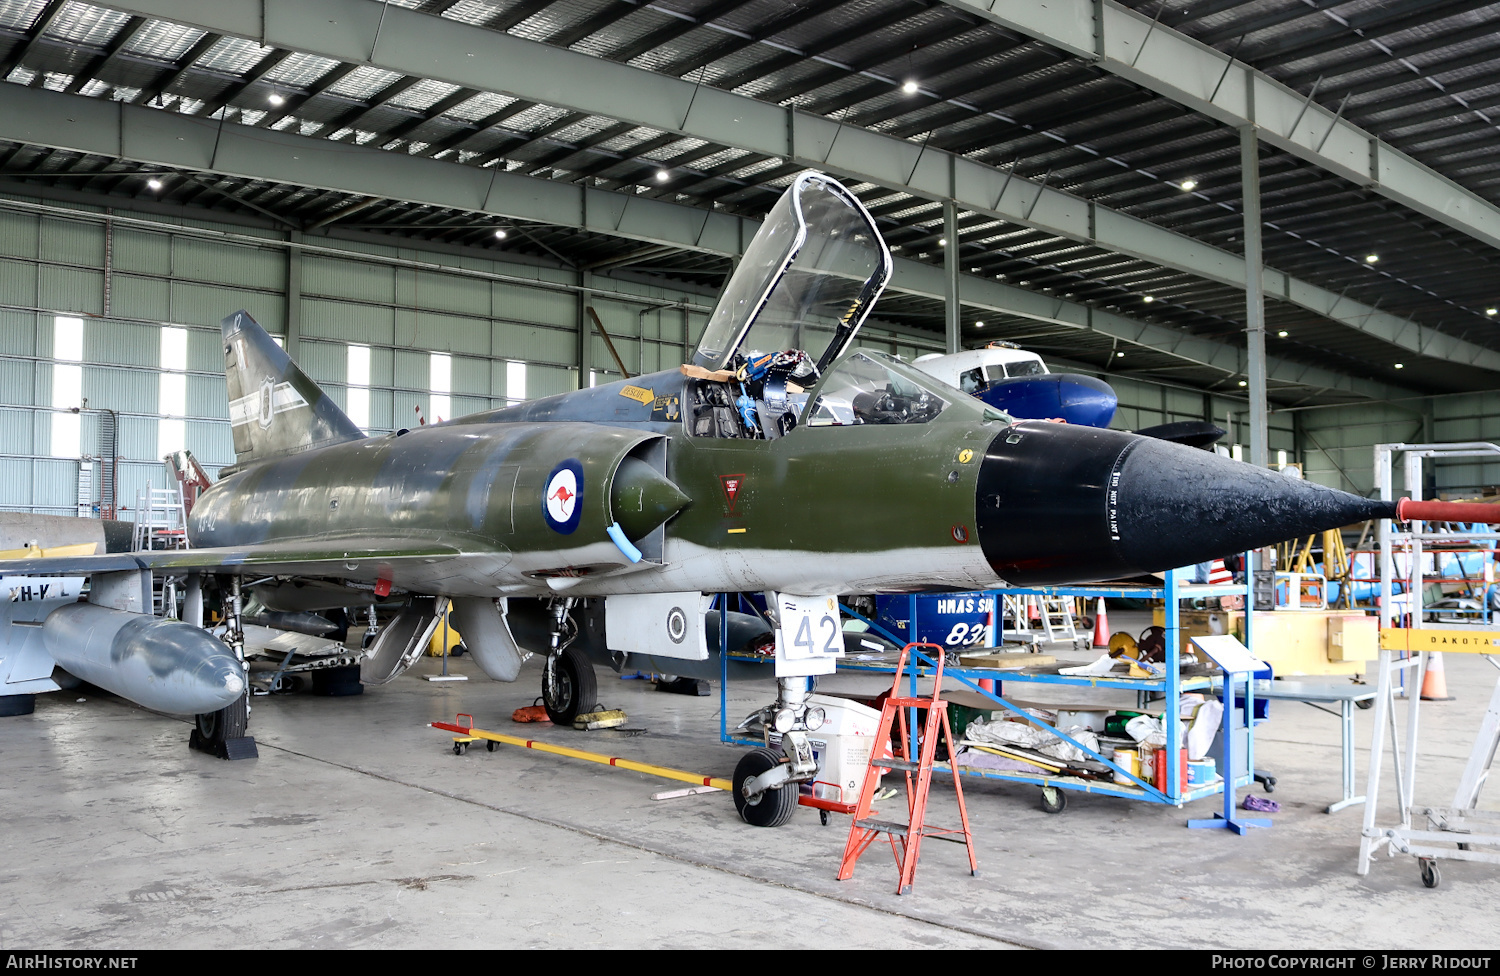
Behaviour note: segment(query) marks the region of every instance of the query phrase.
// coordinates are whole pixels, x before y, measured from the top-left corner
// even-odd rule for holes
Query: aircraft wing
[[[358,544],[333,541],[327,543],[305,542],[293,545],[271,543],[241,547],[159,550],[92,555],[63,555],[0,560],[0,575],[82,576],[97,573],[148,569],[164,573],[189,572],[316,576],[373,581],[382,578],[402,583],[446,578],[455,574],[455,567],[477,562],[508,563],[509,553],[467,552],[453,546],[408,540],[376,543],[361,540]]]

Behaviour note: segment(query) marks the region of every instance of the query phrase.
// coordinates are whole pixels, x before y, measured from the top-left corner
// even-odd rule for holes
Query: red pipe
[[[1404,498],[1397,502],[1397,518],[1402,521],[1441,521],[1467,523],[1500,523],[1500,505],[1488,503],[1431,501],[1415,501],[1409,498]]]

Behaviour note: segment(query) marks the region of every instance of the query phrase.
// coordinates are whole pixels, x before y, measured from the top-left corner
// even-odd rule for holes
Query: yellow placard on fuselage
[[[1449,630],[1426,628],[1381,628],[1381,649],[1411,651],[1435,651],[1489,654],[1500,654],[1500,631],[1470,630]]]
[[[644,404],[649,404],[655,399],[655,395],[652,390],[630,385],[626,385],[620,389],[619,395],[635,400]]]

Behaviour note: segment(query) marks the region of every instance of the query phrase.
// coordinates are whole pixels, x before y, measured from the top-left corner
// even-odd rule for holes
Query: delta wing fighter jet
[[[1368,518],[1395,516],[1394,504],[1369,500],[1164,441],[1095,427],[1012,419],[887,353],[850,347],[892,273],[891,257],[872,219],[852,193],[826,176],[805,172],[775,204],[730,281],[688,366],[392,434],[365,436],[244,311],[222,320],[236,463],[196,503],[188,526],[192,550],[0,563],[0,573],[168,574],[219,578],[237,609],[242,578],[270,610],[305,611],[397,600],[404,608],[376,639],[363,666],[365,683],[385,682],[414,661],[447,606],[477,663],[494,679],[515,681],[526,655],[545,655],[544,701],[560,724],[595,705],[594,660],[689,675],[711,673],[705,593],[765,591],[777,634],[777,700],[764,711],[767,725],[783,732],[783,759],[761,763],[736,799],[752,823],[779,823],[795,802],[795,784],[811,778],[809,675],[831,670],[841,642],[838,595],[1096,581],[1177,567]],[[212,739],[243,727],[244,699],[200,719],[200,735]]]

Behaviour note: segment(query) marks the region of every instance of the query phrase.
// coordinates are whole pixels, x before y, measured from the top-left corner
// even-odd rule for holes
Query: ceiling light
[[[1278,337],[1282,337],[1283,338],[1287,337],[1289,333],[1285,329],[1277,332]]]
[[[1488,316],[1493,316],[1497,314],[1498,309],[1494,307],[1486,308],[1485,313]]]
[[[506,239],[508,233],[503,229],[495,229],[494,236],[498,239]]]
[[[656,172],[656,180],[659,182],[666,182],[669,178],[670,174],[667,170],[663,169]]]
[[[285,102],[285,98],[278,93],[272,92],[268,97],[269,103],[273,106],[280,106]]]
[[[940,238],[938,245],[945,247],[947,244],[946,238]]]
[[[975,321],[975,327],[983,327],[985,323],[981,320]]]
[[[1115,358],[1124,358],[1125,354],[1124,352],[1116,352],[1115,356],[1117,357]]]
[[[1146,303],[1150,303],[1154,301],[1154,297],[1149,295],[1143,297],[1143,299]]]
[[[918,83],[914,80],[908,80],[901,85],[901,90],[908,95],[917,93],[919,89]]]
[[[1395,363],[1394,366],[1395,369],[1404,369],[1404,363]]]
[[[1248,382],[1244,380],[1240,380],[1237,385],[1240,387],[1246,387]]]
[[[1373,264],[1379,261],[1379,254],[1372,253],[1365,256],[1365,262],[1368,264]]]
[[[150,178],[147,182],[148,187],[153,190],[160,190],[163,184],[158,178]]]
[[[1180,188],[1184,191],[1193,191],[1197,186],[1197,182],[1192,179],[1188,179],[1179,184]]]

